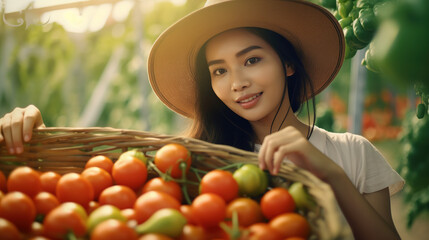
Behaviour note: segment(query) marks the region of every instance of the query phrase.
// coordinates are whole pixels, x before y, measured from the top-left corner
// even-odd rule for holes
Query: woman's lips
[[[246,109],[251,108],[255,106],[259,100],[261,95],[262,95],[262,92],[260,92],[260,93],[248,95],[241,97],[237,100],[237,104],[238,102],[242,107]]]

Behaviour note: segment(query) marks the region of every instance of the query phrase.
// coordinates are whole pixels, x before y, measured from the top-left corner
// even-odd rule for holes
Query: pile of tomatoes
[[[125,152],[115,162],[103,155],[95,156],[88,160],[83,171],[79,173],[68,173],[61,175],[53,171],[41,172],[25,166],[16,167],[7,178],[0,170],[0,239],[91,239],[95,240],[114,239],[140,240],[149,239],[285,239],[292,240],[307,239],[311,233],[310,226],[306,218],[296,211],[303,206],[300,195],[281,187],[268,188],[266,173],[254,165],[246,164],[230,169],[216,169],[205,172],[191,167],[191,154],[183,145],[172,143],[161,148],[151,157],[135,150]],[[190,198],[186,189],[191,185],[198,187],[199,192],[196,197]],[[198,182],[191,182],[186,176],[192,171],[197,176]],[[158,176],[152,178],[148,177],[148,171],[151,167],[158,172]]]

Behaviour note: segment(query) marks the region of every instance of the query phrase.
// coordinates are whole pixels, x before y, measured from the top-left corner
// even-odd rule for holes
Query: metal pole
[[[361,63],[362,59],[364,58],[367,47],[358,51],[351,61],[351,72],[349,102],[348,112],[349,118],[349,122],[348,131],[352,133],[362,135],[362,124],[364,103],[365,91],[367,76],[367,70]]]

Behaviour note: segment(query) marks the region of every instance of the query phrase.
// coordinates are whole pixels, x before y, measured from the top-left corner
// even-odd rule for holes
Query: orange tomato
[[[305,239],[310,235],[310,226],[306,218],[301,215],[297,213],[285,213],[278,216],[271,220],[270,219],[269,225],[274,229],[275,229],[282,234],[284,238],[295,237],[301,237]]]
[[[277,216],[283,213],[292,212],[295,210],[295,203],[290,193],[284,188],[278,187],[270,190],[265,193],[261,198],[260,203],[263,215],[268,219],[272,219]]]
[[[205,240],[206,238],[204,229],[202,227],[193,225],[191,224],[186,224],[184,227],[182,232],[179,238],[179,240]]]
[[[74,202],[79,204],[85,208],[87,208],[89,204],[94,198],[94,191],[92,186],[90,182],[79,174],[75,173],[67,173],[61,177],[57,184],[56,189],[56,195],[60,203],[69,202]]]
[[[205,193],[196,197],[193,201],[191,205],[192,211],[192,217],[197,223],[199,225],[205,228],[211,228],[217,226],[220,222],[224,220],[226,215],[226,204],[223,198],[215,194],[211,193]]]
[[[166,208],[172,208],[178,210],[180,209],[180,203],[173,197],[165,193],[156,191],[151,191],[141,195],[136,201],[134,205],[134,209],[137,217],[138,223],[141,223],[147,220],[152,214],[161,209]]]
[[[247,227],[253,224],[260,222],[262,222],[264,219],[260,206],[255,200],[248,198],[237,198],[232,201],[227,205],[226,214],[226,218],[227,218],[231,219],[234,211],[237,212],[239,226]]]
[[[94,167],[98,167],[103,169],[109,173],[111,173],[112,172],[113,162],[110,158],[107,157],[102,155],[97,155],[99,156],[95,156],[89,159],[85,165],[85,169],[87,168]]]
[[[152,179],[145,183],[144,187],[143,185],[142,193],[145,193],[151,191],[160,191],[168,194],[175,198],[181,203],[182,201],[182,193],[180,185],[176,182],[172,181],[166,181],[159,177],[157,177]]]
[[[10,192],[5,195],[0,203],[0,218],[6,219],[15,225],[20,231],[27,232],[31,229],[31,223],[35,220],[36,214],[36,209],[33,202],[31,198],[29,198],[26,194],[19,192]]]
[[[173,240],[173,238],[168,237],[168,236],[156,233],[148,233],[150,234],[145,234],[141,236],[138,240]]]
[[[130,188],[126,186],[120,185],[114,185],[103,190],[100,195],[99,200],[100,205],[111,205],[115,206],[120,209],[132,208],[137,198],[136,193]]]
[[[178,178],[182,176],[182,171],[180,168],[180,163],[182,162],[186,163],[186,171],[188,171],[190,167],[191,163],[191,155],[187,148],[180,144],[172,143],[163,146],[155,153],[154,163],[158,169],[164,173],[168,171],[173,178]]]
[[[218,195],[223,198],[227,202],[228,202],[234,199],[238,196],[239,187],[237,181],[233,177],[232,173],[224,170],[215,169],[205,174],[201,180],[200,185],[200,193],[213,193]]]
[[[41,185],[42,183],[42,191],[48,192],[55,195],[56,193],[56,186],[58,182],[61,177],[61,175],[57,173],[52,171],[47,171],[49,172],[45,172],[40,175]]]
[[[125,155],[115,162],[112,169],[112,175],[114,180],[116,184],[120,185],[124,185],[129,187],[134,190],[138,190],[146,182],[147,178],[147,168],[145,164],[139,159],[130,155]]]
[[[34,206],[35,204],[37,214],[40,214],[45,215],[55,208],[60,205],[60,204],[56,196],[48,192],[40,192],[33,198]]]
[[[253,224],[247,228],[248,232],[248,235],[243,238],[246,240],[282,240],[283,238],[281,233],[271,227],[269,224],[260,222],[262,223],[257,223]]]
[[[97,167],[91,167],[84,169],[84,170],[81,174],[82,177],[88,180],[91,184],[94,190],[94,199],[98,199],[101,192],[105,189],[113,185],[113,181],[111,175],[105,170],[101,168]]]
[[[4,174],[0,169],[0,191],[4,192],[8,191],[7,190],[6,178]]]
[[[29,167],[25,166],[21,166],[14,169],[10,174],[7,180],[7,188],[8,192],[17,191],[24,193],[28,196],[32,198],[33,197],[42,190],[42,186],[39,172]]]
[[[91,233],[91,240],[103,240],[107,239],[124,240],[137,240],[138,238],[137,233],[131,228],[126,225],[127,224],[116,219],[108,219],[98,224]]]

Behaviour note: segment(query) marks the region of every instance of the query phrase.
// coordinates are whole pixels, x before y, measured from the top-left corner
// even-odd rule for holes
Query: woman
[[[356,239],[400,239],[390,213],[390,194],[397,192],[403,186],[403,180],[388,164],[378,151],[364,138],[348,133],[330,133],[313,125],[309,119],[308,124],[301,122],[295,115],[304,103],[328,86],[340,69],[344,56],[344,39],[341,28],[333,16],[323,8],[307,2],[279,0],[232,0],[228,1],[209,1],[204,8],[194,12],[175,23],[158,38],[151,51],[148,70],[152,88],[162,101],[173,110],[194,120],[189,135],[211,142],[230,145],[247,150],[259,151],[259,166],[276,175],[285,158],[306,169],[330,185]],[[22,152],[22,141],[31,138],[31,128],[44,126],[40,113],[33,105],[23,109],[17,109],[0,120],[1,133],[0,142],[4,138],[12,153]]]

